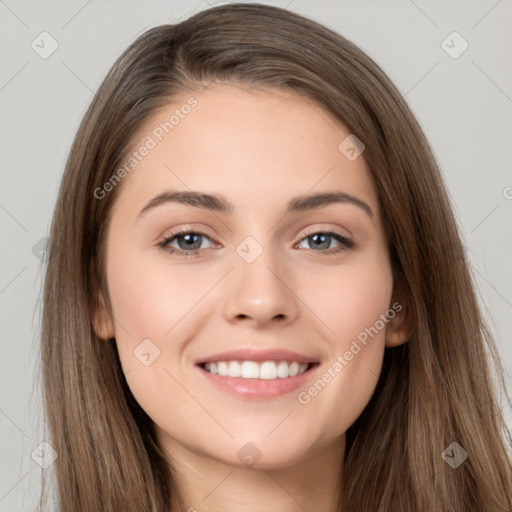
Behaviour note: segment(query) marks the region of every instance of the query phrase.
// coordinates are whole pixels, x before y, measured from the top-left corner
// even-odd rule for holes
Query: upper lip
[[[273,349],[267,349],[241,348],[215,354],[196,360],[196,364],[201,364],[222,361],[253,361],[257,362],[270,361],[296,361],[303,364],[306,363],[315,363],[318,361],[313,358],[288,350],[279,348]]]

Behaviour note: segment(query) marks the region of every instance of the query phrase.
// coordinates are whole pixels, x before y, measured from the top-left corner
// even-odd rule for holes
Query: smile
[[[206,363],[202,366],[205,371],[223,377],[236,377],[244,379],[250,379],[273,380],[281,378],[288,378],[300,375],[307,371],[311,364],[294,361],[290,362],[286,361],[265,361],[261,362],[249,361],[222,361]]]
[[[285,395],[302,386],[306,385],[319,371],[320,363],[318,354],[309,354],[296,352],[280,347],[271,348],[239,347],[239,348],[207,355],[195,360],[195,367],[199,374],[200,379],[209,386],[243,399],[270,399]]]
[[[257,362],[248,360],[242,361],[229,360],[231,361],[220,361],[197,364],[196,368],[200,375],[210,386],[239,398],[257,400],[266,400],[284,396],[301,387],[305,387],[310,380],[314,379],[319,370],[320,363],[299,363],[295,361],[267,361]]]

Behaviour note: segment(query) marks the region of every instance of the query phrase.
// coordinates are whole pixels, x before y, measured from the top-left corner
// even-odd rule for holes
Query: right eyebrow
[[[211,210],[216,212],[230,214],[234,213],[234,208],[232,204],[227,201],[224,197],[214,194],[191,191],[166,191],[159,194],[150,200],[139,213],[137,218],[140,218],[150,210],[166,203],[173,202]]]

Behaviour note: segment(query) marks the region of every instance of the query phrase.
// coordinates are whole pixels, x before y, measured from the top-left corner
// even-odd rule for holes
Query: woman
[[[54,463],[62,511],[306,510],[341,511],[511,511],[512,471],[506,444],[509,439],[493,387],[491,361],[501,376],[495,347],[481,316],[460,238],[442,178],[425,137],[403,99],[380,68],[353,44],[321,25],[280,8],[255,4],[230,4],[206,10],[179,24],[152,28],[137,39],[116,62],[96,94],[80,126],[67,163],[53,219],[44,299],[42,357],[49,440],[59,456]]]

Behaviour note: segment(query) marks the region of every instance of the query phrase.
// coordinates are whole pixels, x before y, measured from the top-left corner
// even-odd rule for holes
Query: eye
[[[202,242],[205,239],[211,239],[206,235],[199,232],[184,229],[176,233],[171,234],[158,243],[159,247],[173,254],[179,254],[187,257],[194,256],[198,256],[201,249],[204,249]],[[171,243],[177,242],[178,247],[173,247]]]
[[[172,254],[177,254],[181,256],[190,257],[200,256],[200,250],[205,249],[202,243],[205,239],[211,240],[205,233],[184,229],[175,233],[170,234],[156,245],[162,249]],[[355,243],[339,233],[332,231],[317,231],[310,234],[303,238],[299,246],[305,241],[310,245],[310,249],[322,255],[336,254],[354,247]],[[338,245],[333,248],[330,247],[334,239]],[[177,247],[170,244],[177,243]]]
[[[313,252],[318,252],[324,255],[335,254],[354,247],[355,243],[339,233],[332,231],[319,231],[307,235],[303,240],[307,242],[312,248],[318,248],[321,250]],[[338,244],[338,246],[334,248],[330,248],[333,238]]]

